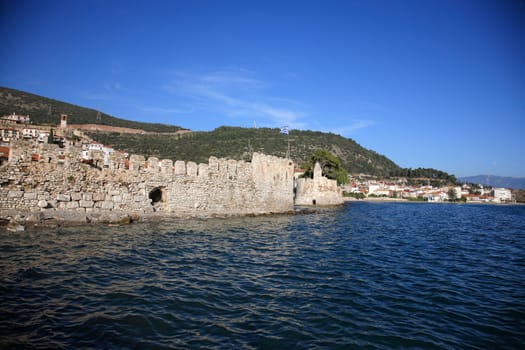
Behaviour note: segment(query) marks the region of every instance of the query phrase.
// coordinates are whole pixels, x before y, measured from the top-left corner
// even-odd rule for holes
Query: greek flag
[[[289,133],[288,126],[282,126],[280,132],[280,134],[288,135]]]

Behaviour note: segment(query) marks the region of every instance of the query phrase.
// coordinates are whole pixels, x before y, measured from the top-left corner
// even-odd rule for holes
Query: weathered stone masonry
[[[290,160],[254,153],[251,162],[220,159],[210,156],[208,164],[197,164],[193,162],[162,160],[152,157],[146,160],[143,156],[131,155],[128,159],[118,152],[112,153],[108,167],[96,166],[104,155],[91,152],[95,163],[91,165],[80,162],[82,148],[71,146],[61,149],[49,144],[31,145],[24,140],[12,145],[8,164],[0,168],[0,209],[4,212],[13,210],[46,212],[63,210],[74,211],[80,214],[116,212],[143,214],[157,212],[178,216],[237,215],[285,212],[293,209],[293,182],[294,166]]]
[[[308,206],[317,205],[339,205],[343,203],[342,190],[337,184],[337,180],[332,180],[322,176],[322,170],[319,163],[315,163],[313,178],[303,178],[297,179],[296,188],[295,204]]]

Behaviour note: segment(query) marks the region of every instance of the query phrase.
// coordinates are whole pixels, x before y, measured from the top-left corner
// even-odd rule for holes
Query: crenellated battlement
[[[163,159],[138,155],[129,155],[102,147],[68,144],[61,148],[56,145],[26,141],[12,142],[8,163],[0,169],[0,211],[14,211],[46,212],[66,210],[88,215],[116,211],[140,214],[162,212],[171,215],[194,215],[198,216],[217,215],[235,215],[285,212],[293,209],[293,163],[287,159],[254,153],[251,162],[211,157],[207,163],[199,164],[190,161]]]

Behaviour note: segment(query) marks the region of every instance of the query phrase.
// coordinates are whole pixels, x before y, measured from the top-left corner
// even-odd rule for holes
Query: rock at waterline
[[[10,220],[10,221],[7,225],[6,229],[9,231],[14,232],[20,232],[25,231],[25,226],[21,224],[15,220]]]

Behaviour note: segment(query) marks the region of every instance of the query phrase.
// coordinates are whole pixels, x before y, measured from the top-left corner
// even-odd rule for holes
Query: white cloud
[[[349,125],[337,126],[332,128],[324,129],[324,131],[346,136],[352,135],[363,129],[376,125],[376,122],[372,120],[352,120]]]
[[[353,124],[348,125],[345,129],[347,133],[353,133],[361,129],[366,128],[367,128],[376,124],[373,120],[356,120],[351,123]]]
[[[300,128],[305,127],[300,118],[306,117],[306,113],[298,108],[299,103],[286,99],[273,97],[266,94],[271,86],[270,84],[257,78],[255,72],[239,69],[233,70],[223,70],[199,75],[185,72],[177,72],[174,79],[163,86],[164,90],[191,105],[196,109],[213,113],[219,113],[226,117],[238,119],[244,119],[243,124],[249,121],[258,120],[258,125],[263,126],[276,127],[287,124],[290,128]]]

